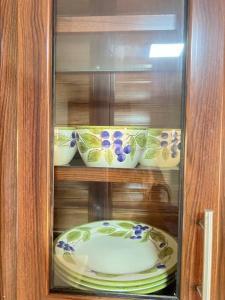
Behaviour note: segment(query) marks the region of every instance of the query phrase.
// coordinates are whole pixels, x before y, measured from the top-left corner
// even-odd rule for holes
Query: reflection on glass
[[[184,46],[183,42],[178,44],[152,44],[150,48],[150,55],[149,53],[150,58],[155,57],[179,57],[182,53]]]
[[[81,0],[55,0],[56,9],[54,129],[54,194],[53,255],[52,290],[77,294],[122,295],[164,295],[168,298],[177,294],[179,283],[176,273],[179,268],[178,256],[180,249],[178,217],[180,213],[182,168],[183,162],[182,154],[183,126],[182,103],[184,36],[184,2],[179,0],[138,0]]]

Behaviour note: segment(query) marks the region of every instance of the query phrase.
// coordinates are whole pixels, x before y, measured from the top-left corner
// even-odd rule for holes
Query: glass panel
[[[55,5],[55,22],[54,109],[54,207],[51,288],[54,291],[103,296],[152,297],[179,297],[179,260],[181,248],[179,227],[182,207],[183,131],[184,115],[183,108],[185,25],[185,4],[183,0],[128,0],[56,0]]]

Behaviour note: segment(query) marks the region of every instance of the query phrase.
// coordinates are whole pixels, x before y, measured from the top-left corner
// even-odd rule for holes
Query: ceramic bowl
[[[144,167],[172,168],[177,167],[180,161],[181,137],[181,129],[157,129],[151,128],[147,130],[147,140],[145,149],[142,154],[140,160],[140,165]]]
[[[77,150],[75,129],[74,127],[55,127],[54,130],[54,165],[57,166],[61,166],[69,164],[73,158]]]
[[[77,136],[77,144],[79,152],[86,166],[91,167],[123,168],[135,168],[139,160],[146,143],[146,136],[147,132],[146,128],[125,127],[103,126],[90,126],[86,127],[82,126],[76,128]]]

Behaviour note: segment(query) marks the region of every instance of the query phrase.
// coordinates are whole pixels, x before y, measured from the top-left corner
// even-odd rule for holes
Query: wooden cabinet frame
[[[51,193],[52,183],[51,150],[52,88],[52,0],[0,0],[1,77],[0,82],[0,157],[1,209],[0,220],[1,228],[0,265],[0,299],[13,300],[21,300],[86,299],[90,297],[53,294],[49,294],[49,247],[51,239],[51,224],[52,212]],[[188,47],[187,56],[186,138],[183,219],[183,232],[181,282],[181,300],[194,300],[200,299],[194,287],[201,283],[202,269],[202,232],[197,223],[201,219],[206,208],[213,209],[215,213],[214,234],[212,293],[212,300],[222,300],[225,293],[225,251],[223,251],[225,235],[224,223],[225,213],[225,152],[224,55],[225,33],[224,22],[225,2],[221,0],[191,0],[189,4]]]

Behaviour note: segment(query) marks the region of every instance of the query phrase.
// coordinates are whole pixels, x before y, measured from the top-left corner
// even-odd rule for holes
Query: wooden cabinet
[[[225,292],[224,217],[225,126],[224,121],[224,21],[225,5],[222,0],[190,1],[121,0],[115,1],[103,0],[51,0],[27,1],[0,0],[0,37],[1,41],[0,108],[0,171],[1,194],[0,297],[7,300],[100,299],[121,298],[173,299],[190,300],[201,299],[197,287],[201,286],[204,266],[204,232],[199,224],[207,210],[213,210],[212,246],[211,294],[210,300],[223,300]],[[135,221],[148,224],[165,231],[177,239],[178,247],[176,282],[159,292],[148,293],[144,296],[106,291],[84,291],[76,289],[69,284],[63,286],[54,280],[54,239],[65,230],[93,221],[108,221],[112,220]],[[169,128],[181,130],[182,139],[181,164],[173,168],[96,168],[84,165],[78,152],[69,166],[54,166],[54,127],[69,126],[75,130],[81,125],[86,126],[121,128],[132,126],[140,128]],[[185,43],[186,55],[171,57],[151,58],[150,45],[170,44]]]

